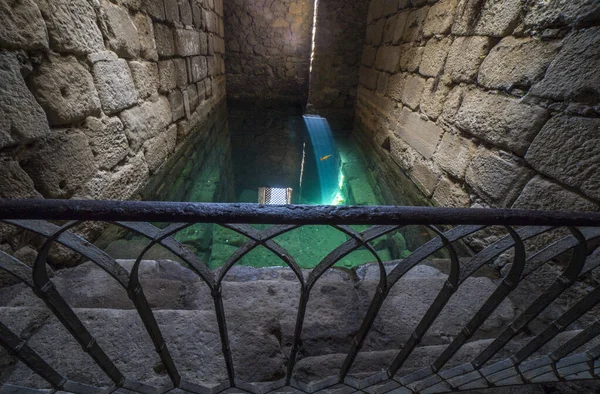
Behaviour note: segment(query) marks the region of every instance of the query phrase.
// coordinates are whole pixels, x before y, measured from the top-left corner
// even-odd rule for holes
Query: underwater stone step
[[[365,181],[361,179],[353,179],[348,182],[353,205],[376,205],[378,201],[370,185]]]

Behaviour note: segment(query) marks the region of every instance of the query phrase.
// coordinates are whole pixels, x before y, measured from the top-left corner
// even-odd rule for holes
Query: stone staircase
[[[299,299],[299,284],[290,269],[234,267],[223,282],[223,300],[237,379],[249,382],[270,382],[284,378],[292,342]],[[175,261],[143,261],[140,271],[141,283],[179,372],[186,381],[210,387],[228,381],[212,297],[209,290],[195,274]],[[168,385],[170,381],[138,314],[124,290],[105,272],[89,262],[73,269],[57,271],[52,279],[57,288],[97,341],[127,378],[156,387]],[[354,270],[330,269],[317,283],[311,292],[294,379],[305,383],[337,375],[377,286],[378,270],[377,265],[367,265]],[[48,309],[25,285],[20,284],[0,289],[0,322],[4,323],[54,368],[70,380],[105,388],[112,383]],[[349,376],[360,378],[385,370],[403,346],[445,283],[447,276],[433,265],[444,268],[446,261],[416,266],[394,287],[382,308]],[[401,376],[429,365],[452,340],[496,287],[489,277],[472,277],[463,284],[434,323],[397,376]],[[510,323],[526,300],[508,298],[492,315],[469,342],[452,359],[448,365],[467,363]],[[10,385],[46,389],[52,388],[28,368],[2,349],[0,353],[0,381],[7,391]],[[575,329],[560,335],[537,353],[545,353],[580,332]],[[527,333],[518,336],[499,356],[508,356],[528,339]],[[558,315],[558,311],[549,310],[538,319],[540,324],[547,323]],[[120,259],[119,263],[129,271],[134,261]],[[231,389],[226,392],[241,392]]]

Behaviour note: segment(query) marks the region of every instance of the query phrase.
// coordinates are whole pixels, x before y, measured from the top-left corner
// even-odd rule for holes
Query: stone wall
[[[149,178],[225,96],[224,51],[222,0],[122,0],[111,2],[104,0],[12,0],[0,2],[0,149],[0,198],[127,199],[137,195]],[[16,241],[0,228],[0,245],[4,251],[18,248]]]
[[[514,0],[444,0],[438,1],[372,0],[369,8],[366,44],[363,52],[355,129],[358,138],[370,142],[388,171],[404,171],[424,194],[440,206],[465,207],[503,207],[570,210],[599,210],[600,197],[600,8],[596,0],[569,1],[557,0],[543,2]]]
[[[369,0],[318,0],[317,5],[317,13],[313,59],[310,83],[309,103],[311,110],[326,118],[334,128],[351,129],[354,114],[359,76],[359,68],[363,49],[366,25],[366,17],[369,4]]]
[[[313,0],[274,0],[266,2],[262,0],[229,0],[224,2],[225,10],[224,20],[226,35],[226,63],[229,100],[245,102],[265,101],[305,105],[308,94],[309,72],[312,36]]]

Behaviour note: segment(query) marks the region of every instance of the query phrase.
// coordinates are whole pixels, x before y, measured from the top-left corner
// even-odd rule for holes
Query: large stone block
[[[134,85],[131,73],[126,60],[117,58],[115,54],[111,52],[106,52],[95,56],[89,56],[90,60],[93,64],[92,69],[95,83],[97,88],[104,112],[109,115],[130,107],[136,104],[138,99],[138,95]]]
[[[596,27],[583,30],[575,33],[565,40],[563,48],[548,69],[543,80],[533,86],[530,94],[556,100],[572,100],[597,104],[600,93],[600,75],[597,71],[600,67],[600,28]]]
[[[192,8],[191,7],[190,0],[179,0],[179,4],[180,20],[183,24],[188,26],[192,26],[193,20]]]
[[[400,50],[399,69],[402,71],[412,72],[416,72],[419,68],[425,48],[423,47],[415,46],[412,44],[405,44],[400,46]]]
[[[531,143],[550,115],[546,109],[521,103],[519,100],[478,90],[474,90],[466,93],[453,121],[448,119],[461,129],[494,145],[511,150],[522,157]]]
[[[465,178],[467,183],[483,198],[490,204],[500,207],[510,207],[525,185],[532,177],[534,173],[526,167],[520,159],[508,153],[502,152],[496,152],[483,148],[481,148],[470,164],[467,169]]]
[[[438,166],[457,179],[461,179],[464,177],[466,169],[470,162],[476,150],[475,144],[470,140],[459,135],[448,132],[446,132],[443,137],[441,142],[434,156],[434,160]]]
[[[477,35],[499,37],[503,37],[509,35],[517,26],[519,22],[519,18],[522,8],[522,0],[507,0],[503,1],[491,0],[472,1],[470,0],[460,0],[456,13],[456,18],[451,32],[458,35]]]
[[[560,47],[560,43],[553,41],[542,41],[538,39],[506,37],[492,49],[481,65],[478,77],[478,82],[487,88],[509,90],[515,88],[529,89],[532,84],[540,80],[544,75],[549,65],[556,55]]]
[[[376,89],[377,85],[377,81],[379,73],[375,69],[365,67],[361,67],[360,72],[360,84],[367,88],[372,90]]]
[[[130,147],[137,152],[145,141],[162,133],[171,122],[171,109],[168,100],[163,96],[159,96],[155,102],[151,101],[147,101],[140,105],[122,112],[120,117],[125,127],[125,131]]]
[[[441,0],[431,7],[424,22],[423,31],[424,37],[430,37],[434,35],[444,35],[450,33],[454,19],[455,10],[459,0]]]
[[[566,189],[554,182],[539,175],[537,175],[527,184],[511,208],[519,209],[540,210],[571,211],[575,212],[596,211],[600,210],[600,205]]]
[[[397,102],[401,102],[404,92],[404,88],[407,74],[403,73],[392,74],[388,80],[387,89],[386,95]]]
[[[201,54],[200,33],[194,30],[180,29],[175,29],[174,34],[175,54],[183,57],[199,55]],[[205,41],[207,36],[204,36]]]
[[[171,150],[170,150],[174,144],[174,141],[168,141],[173,139],[173,134],[165,131],[159,135],[146,141],[143,146],[144,155],[147,163],[150,174],[153,174],[165,161]],[[175,131],[175,141],[177,136],[176,131],[176,125],[175,128],[170,129]]]
[[[206,58],[202,56],[196,56],[191,59],[191,66],[192,82],[198,82],[202,80],[208,76],[208,68]]]
[[[170,27],[160,23],[154,23],[153,27],[155,36],[156,49],[159,57],[170,57],[174,55],[175,51],[173,33],[172,29]]]
[[[166,19],[165,13],[165,9],[163,0],[146,0],[144,6],[144,11],[146,11],[151,18],[162,21]]]
[[[396,46],[383,46],[378,49],[376,58],[375,63],[375,68],[392,73],[396,71],[398,64],[400,53],[400,47]]]
[[[104,50],[104,43],[102,35],[96,21],[96,14],[91,4],[86,0],[36,0],[45,20],[50,40],[50,45],[52,49],[58,52],[71,53],[81,55]]]
[[[402,94],[402,102],[407,106],[414,110],[416,110],[419,105],[423,91],[426,81],[427,80],[417,75],[409,74],[406,78]]]
[[[93,155],[89,145],[89,139],[83,131],[75,129],[54,130],[51,136],[36,141],[33,147],[28,151],[27,156],[21,164],[24,170],[29,174],[37,189],[47,198],[69,198],[96,173],[96,168]]]
[[[413,164],[408,174],[415,184],[427,198],[431,198],[439,182],[441,175],[439,171],[432,162],[421,159],[423,158],[418,157]]]
[[[383,32],[386,22],[383,18],[374,24],[367,26],[366,33],[366,43],[374,46],[378,46],[381,44],[383,36]]]
[[[177,0],[163,0],[164,2],[165,13],[166,19],[170,22],[179,22],[180,20],[179,7],[179,1]]]
[[[42,198],[41,194],[35,190],[34,184],[29,176],[20,166],[18,162],[8,158],[0,159],[0,183],[3,187],[0,187],[0,198]]]
[[[403,32],[402,37],[403,42],[412,42],[420,40],[422,37],[422,33],[424,22],[429,10],[429,6],[427,6],[412,10],[408,15],[406,21],[405,27]]]
[[[158,62],[159,75],[160,85],[160,92],[166,94],[177,86],[177,76],[174,62],[171,60],[164,60]]]
[[[130,17],[127,9],[118,6],[106,0],[102,0],[101,5],[100,12],[102,24],[101,25],[104,35],[108,40],[108,44],[109,48],[123,58],[135,58],[139,56],[140,50],[140,43],[137,30]]]
[[[600,119],[565,116],[556,116],[549,120],[535,139],[527,153],[526,158],[527,162],[538,171],[567,185],[578,189],[587,195],[600,201]]]
[[[48,35],[46,30],[46,26],[39,9],[33,0],[7,0],[0,3],[0,30],[0,47],[7,49],[23,50],[32,50],[46,48],[48,47]]]
[[[157,63],[140,61],[130,61],[129,65],[134,83],[140,98],[145,99],[157,93],[157,91],[159,84],[159,75]]]
[[[72,56],[67,57],[51,56],[49,61],[43,62],[31,79],[32,90],[37,100],[45,111],[51,125],[64,125],[81,121],[91,115],[98,115],[101,109],[100,100],[97,93],[92,76],[84,66],[80,64],[76,58]]]
[[[442,113],[444,102],[451,89],[452,85],[447,77],[440,80],[433,78],[428,79],[424,86],[423,93],[420,103],[420,110],[431,119],[437,119]]]
[[[100,118],[90,117],[86,119],[83,131],[87,134],[96,165],[102,170],[107,170],[113,168],[127,156],[129,149],[127,139],[124,133],[124,127],[121,121],[116,117],[106,117]]]
[[[184,117],[185,115],[185,108],[184,103],[183,94],[180,90],[176,89],[170,93],[168,97],[170,106],[172,111],[172,121],[174,122]]]
[[[136,156],[132,157],[123,165],[118,167],[112,172],[105,171],[99,173],[90,180],[86,184],[74,197],[80,199],[119,200],[125,200],[134,197],[142,188],[147,182],[149,175],[148,167],[145,161],[143,152],[139,152]]]
[[[394,44],[399,44],[403,42],[403,37],[406,26],[410,12],[409,10],[398,13],[395,25],[395,30],[393,40]]]
[[[576,22],[590,22],[598,19],[598,4],[597,0],[580,0],[576,1],[566,0],[549,0],[541,2],[533,2],[528,5],[524,19],[525,26],[536,29],[536,30],[551,27],[570,25]]]
[[[140,54],[142,58],[153,61],[158,61],[158,54],[156,48],[154,29],[151,19],[143,13],[139,13],[133,17],[133,21],[138,33],[140,44]]]
[[[432,77],[437,77],[444,69],[444,67],[449,50],[452,43],[452,38],[448,37],[440,39],[434,37],[427,42],[424,50],[419,68],[419,73],[425,76]]]
[[[177,58],[173,59],[173,63],[175,71],[176,80],[176,84],[178,88],[183,88],[187,87],[188,83],[188,72],[186,63],[185,59]]]
[[[431,160],[444,131],[433,122],[423,119],[417,114],[404,107],[399,118],[397,128],[394,133],[406,142],[424,157]]]
[[[25,143],[50,133],[46,115],[29,90],[20,72],[21,65],[15,54],[0,51],[0,149],[21,143]]]
[[[479,71],[479,67],[483,60],[490,50],[493,44],[491,39],[487,37],[482,37],[477,36],[473,37],[457,37],[451,45],[445,67],[445,71],[453,81],[459,83],[461,82],[470,83],[474,81]]]
[[[439,182],[433,194],[432,198],[438,206],[444,207],[467,208],[470,206],[470,198],[468,193],[458,184],[445,177],[442,177]]]

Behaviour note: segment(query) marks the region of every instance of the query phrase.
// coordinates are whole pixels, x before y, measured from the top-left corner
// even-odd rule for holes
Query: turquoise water
[[[196,132],[184,147],[155,174],[141,195],[141,199],[152,201],[229,202],[256,203],[282,196],[295,204],[313,204],[381,205],[386,204],[364,154],[353,138],[346,134],[332,133],[327,119],[285,112],[259,115],[251,111],[231,111],[216,117],[213,123]],[[211,224],[196,224],[173,236],[214,269],[220,267],[248,238],[224,227]],[[304,268],[314,268],[325,256],[349,239],[346,234],[329,225],[302,227],[274,238]],[[382,261],[407,257],[412,249],[410,244],[420,244],[429,235],[419,230],[404,229],[375,240],[371,243]],[[131,259],[136,257],[149,242],[145,239],[111,226],[97,243],[117,259]],[[264,247],[258,247],[242,258],[239,264],[257,267],[280,266],[285,264]],[[336,266],[350,268],[378,260],[368,249],[360,249],[343,258]],[[178,259],[157,245],[149,251],[145,259]],[[369,226],[354,226],[356,230],[364,230]],[[268,225],[254,225],[263,230]]]

